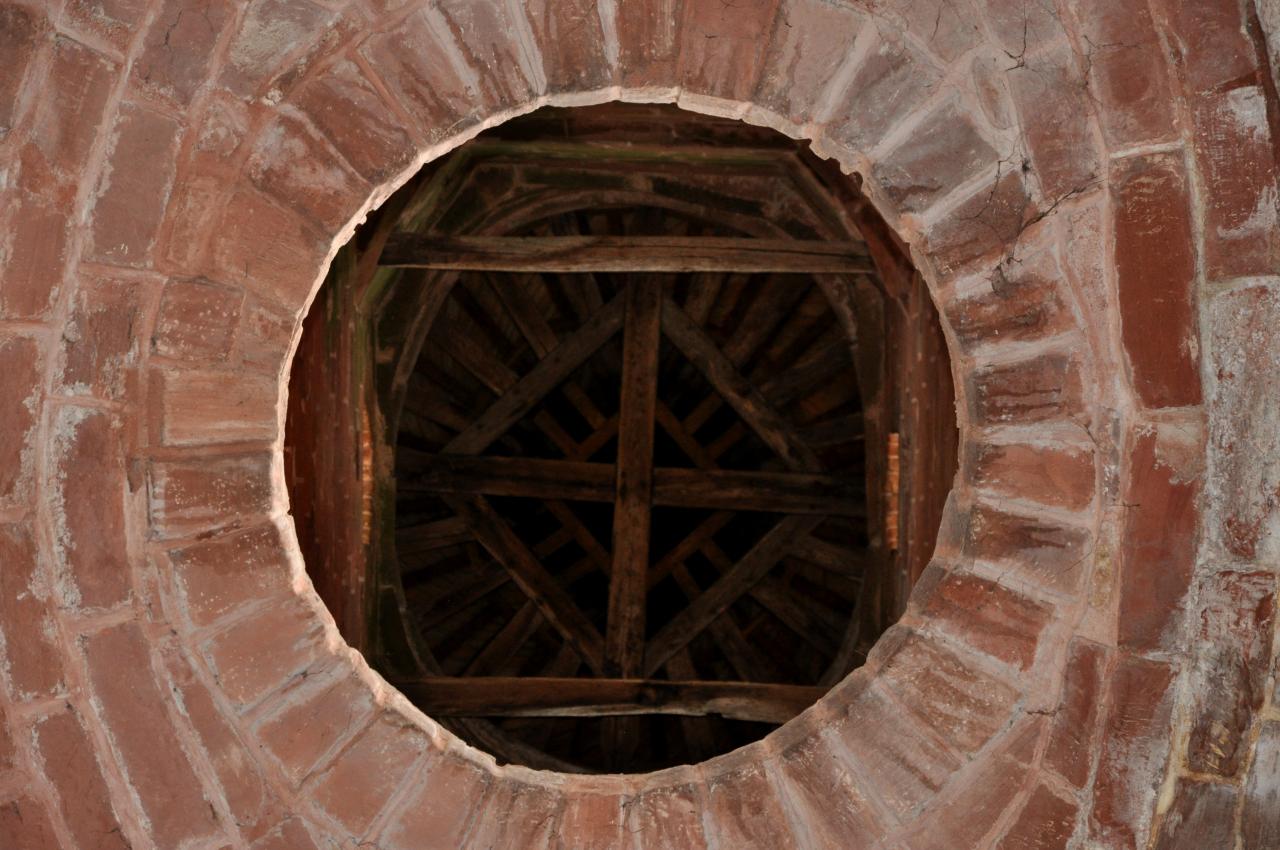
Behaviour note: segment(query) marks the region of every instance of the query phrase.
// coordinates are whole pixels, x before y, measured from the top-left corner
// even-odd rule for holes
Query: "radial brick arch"
[[[1253,494],[1277,483],[1237,453],[1275,449],[1239,410],[1262,410],[1280,372],[1271,360],[1246,375],[1245,359],[1270,343],[1276,304],[1274,96],[1252,11],[1231,0],[1147,3],[786,0],[741,4],[645,0],[542,3],[263,0],[185,16],[172,4],[124,4],[107,14],[6,5],[0,19],[17,46],[0,87],[5,179],[0,404],[0,844],[19,847],[746,848],[1163,847],[1274,846],[1280,828],[1271,794],[1280,753],[1271,656],[1276,573],[1257,564],[1275,550],[1275,504]],[[880,212],[910,244],[938,304],[953,353],[964,458],[934,558],[905,616],[859,669],[810,710],[762,742],[709,762],[646,776],[584,778],[497,767],[416,712],[344,646],[304,577],[280,473],[282,394],[301,319],[331,256],[358,219],[424,163],[498,121],[546,103],[572,105],[616,98],[661,101],[774,126],[858,172]],[[1216,502],[1201,508],[1202,471]]]

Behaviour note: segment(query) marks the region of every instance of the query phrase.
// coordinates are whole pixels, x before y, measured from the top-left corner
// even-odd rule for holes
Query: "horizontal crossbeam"
[[[657,714],[695,716],[718,715],[732,719],[782,724],[807,708],[827,691],[821,687],[741,682],[671,681],[664,680],[501,677],[432,677],[396,681],[396,685],[428,715],[439,717],[596,717]]]
[[[853,242],[838,242],[720,237],[628,236],[558,236],[536,237],[438,236],[399,233],[391,237],[378,262],[384,266],[476,271],[573,273],[610,272],[682,273],[701,272],[837,274],[862,274],[875,273],[864,244]]]

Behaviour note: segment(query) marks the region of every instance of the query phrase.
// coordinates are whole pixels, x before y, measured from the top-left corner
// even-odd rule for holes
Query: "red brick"
[[[288,359],[292,354],[293,335],[295,326],[301,320],[296,312],[277,307],[272,302],[252,297],[247,300],[240,344],[241,363],[243,367],[267,374],[278,380],[283,373]]]
[[[126,52],[133,35],[139,29],[148,7],[146,0],[69,0],[65,10],[65,15],[69,23],[82,33],[94,35],[106,41],[119,52]]]
[[[1154,845],[1155,850],[1203,850],[1203,848],[1233,847],[1235,842],[1235,816],[1237,805],[1238,791],[1235,787],[1191,780],[1180,780],[1175,790],[1172,806],[1164,815],[1158,838]]]
[[[161,846],[176,846],[220,833],[218,822],[165,706],[171,701],[170,687],[160,685],[152,668],[148,642],[137,625],[129,624],[94,634],[85,640],[85,652],[95,699],[116,751],[120,754],[127,777],[149,821],[151,834]]]
[[[1111,0],[1083,0],[1072,8],[1080,22],[1084,68],[1100,102],[1099,116],[1105,136],[1112,148],[1123,148],[1172,138],[1174,134],[1171,93],[1165,60],[1147,4],[1116,3]]]
[[[31,448],[37,423],[36,413],[41,395],[40,391],[42,359],[38,343],[34,339],[0,333],[0,362],[5,365],[0,371],[0,504],[25,503],[31,489],[34,459]]]
[[[189,105],[196,91],[207,79],[214,60],[214,53],[219,37],[232,18],[233,12],[226,0],[211,0],[201,6],[198,15],[186,0],[164,0],[163,7],[156,16],[143,41],[142,50],[131,68],[131,82],[138,89],[170,100],[183,108]]]
[[[203,174],[193,174],[188,170],[174,185],[159,233],[158,255],[164,260],[166,268],[178,269],[186,273],[204,273],[212,269],[213,265],[209,258],[210,243],[219,244],[224,235],[218,213],[226,201],[230,190],[225,179]]]
[[[1276,328],[1280,328],[1280,291],[1259,286],[1225,293],[1214,299],[1209,312],[1211,365],[1215,377],[1210,405],[1211,499],[1216,509],[1211,523],[1213,542],[1232,557],[1250,562],[1268,550],[1280,504],[1280,470],[1257,460],[1280,454],[1280,431],[1274,425],[1275,398],[1280,397],[1280,357],[1276,357]]]
[[[1145,846],[1158,789],[1163,780],[1171,743],[1171,720],[1175,671],[1167,664],[1130,656],[1122,656],[1108,684],[1108,714],[1105,720],[1090,817],[1090,838],[1106,846],[1132,850]]]
[[[1276,235],[1278,223],[1275,148],[1268,122],[1265,94],[1260,86],[1237,88],[1216,97],[1203,99],[1193,110],[1194,140],[1197,162],[1206,186],[1204,256],[1207,276],[1212,279],[1270,274],[1280,265],[1280,249]]]
[[[114,132],[114,144],[97,190],[91,223],[93,241],[90,256],[103,262],[137,267],[148,266],[157,229],[163,216],[175,173],[175,159],[182,126],[175,119],[143,107],[126,104],[120,110]]]
[[[928,229],[926,237],[928,249],[936,267],[944,275],[990,267],[1004,260],[1006,253],[1021,239],[1024,228],[1036,215],[1036,209],[1029,197],[1023,177],[1018,170],[1002,169],[992,183],[982,187]]]
[[[290,780],[299,786],[334,747],[341,747],[352,733],[364,727],[373,711],[372,690],[359,677],[345,673],[336,680],[318,683],[321,687],[293,697],[292,703],[261,724],[257,733],[261,746],[279,761]]]
[[[965,551],[968,556],[1008,565],[1014,574],[1054,592],[1071,593],[1080,587],[1087,565],[1090,537],[1086,530],[1062,525],[1046,519],[1017,515],[984,505],[971,509]]]
[[[795,818],[794,823],[809,834],[816,847],[860,847],[873,845],[884,830],[874,814],[866,792],[846,762],[847,756],[832,737],[813,735],[778,755],[776,772]]]
[[[70,229],[70,204],[60,204],[56,199],[29,194],[21,191],[12,191],[0,197],[8,215],[4,225],[8,237],[1,237],[0,270],[6,283],[0,290],[0,317],[19,319],[38,319],[47,315],[61,287],[68,258],[67,254]]]
[[[1102,705],[1105,658],[1103,648],[1086,640],[1072,640],[1063,677],[1063,691],[1056,711],[1044,757],[1044,763],[1077,788],[1083,787],[1088,779],[1093,753],[1097,722]]]
[[[1048,789],[1044,784],[1039,784],[1033,792],[1015,823],[996,846],[994,850],[1059,850],[1067,846],[1075,830],[1078,807],[1076,803],[1064,799]]]
[[[1253,760],[1244,790],[1243,814],[1241,822],[1242,850],[1263,850],[1280,845],[1280,784],[1277,780],[1280,775],[1280,723],[1270,722],[1262,724],[1254,750]]]
[[[618,63],[621,84],[626,87],[671,87],[676,81],[675,71],[681,37],[681,29],[674,24],[682,19],[685,0],[636,0],[615,4],[616,29],[619,45]]]
[[[875,686],[862,692],[850,707],[847,715],[833,725],[833,730],[849,749],[856,761],[856,769],[863,776],[868,793],[876,797],[887,810],[900,820],[908,819],[923,806],[930,801],[960,766],[960,758],[946,749],[899,705],[882,695]],[[895,729],[894,735],[883,734],[884,729]]]
[[[1048,353],[1017,362],[978,366],[970,375],[970,405],[975,421],[984,424],[1029,424],[1057,419],[1073,419],[1081,417],[1083,410],[1083,389],[1079,366],[1071,355],[1064,353]]]
[[[221,84],[238,95],[253,95],[265,88],[273,73],[299,48],[332,32],[335,13],[305,0],[264,0],[249,6],[241,21],[240,29],[232,38],[226,63],[219,78]]]
[[[979,12],[966,0],[881,0],[874,8],[875,13],[896,15],[905,23],[907,30],[927,45],[928,49],[941,59],[948,63],[985,41]]]
[[[130,850],[130,844],[122,832],[97,757],[76,713],[68,704],[65,709],[36,722],[34,733],[35,750],[56,796],[59,808],[65,812],[74,812],[74,817],[67,818],[67,825],[78,847],[84,850]]]
[[[633,836],[634,850],[707,850],[701,819],[702,811],[699,787],[692,783],[646,790],[627,806],[625,832]]]
[[[174,574],[189,616],[197,627],[207,626],[247,604],[285,594],[291,586],[290,567],[281,535],[274,525],[266,525],[242,532],[223,536],[170,552]]]
[[[872,175],[887,198],[902,212],[922,212],[969,180],[978,176],[983,170],[995,168],[999,157],[990,144],[985,140],[964,108],[957,103],[951,102],[937,109],[926,118],[905,141],[872,166]]]
[[[355,836],[362,836],[393,794],[425,752],[433,751],[433,745],[425,733],[394,712],[386,712],[367,728],[318,779],[312,790],[312,800],[332,818]]]
[[[209,531],[215,528],[240,528],[257,524],[273,510],[270,456],[265,453],[239,456],[211,458],[200,460],[157,462],[152,467],[150,478],[150,514],[153,534],[162,537],[186,536]]]
[[[0,140],[4,140],[14,126],[23,105],[19,99],[27,73],[42,46],[49,40],[51,28],[42,10],[11,4],[0,7],[0,32],[6,33],[6,61],[0,71]]]
[[[520,106],[542,93],[541,68],[532,66],[533,51],[521,41],[530,37],[529,25],[521,10],[523,5],[508,4],[500,0],[438,0],[426,13],[443,38],[448,33],[475,76],[472,98],[482,104],[484,112],[488,114]]]
[[[1223,572],[1209,575],[1201,583],[1199,598],[1198,661],[1192,697],[1191,728],[1187,756],[1188,766],[1197,773],[1236,777],[1247,754],[1247,738],[1253,718],[1263,705],[1271,659],[1271,643],[1275,612],[1276,576],[1269,572]]]
[[[282,112],[278,120],[264,130],[249,161],[249,173],[262,189],[284,204],[302,213],[328,230],[336,230],[347,221],[370,192],[369,186],[356,174],[311,125],[290,112]]]
[[[552,0],[528,0],[522,5],[528,18],[535,42],[542,54],[544,75],[547,81],[547,92],[551,94],[564,92],[573,93],[596,90],[613,84],[613,71],[606,55],[601,10],[595,0],[571,0],[567,2]]]
[[[287,305],[301,306],[321,275],[327,252],[327,242],[322,238],[312,222],[250,190],[240,190],[233,195],[224,209],[216,229],[213,254],[214,276],[223,281],[244,286],[246,290]],[[263,241],[262,233],[273,234],[270,240]]]
[[[128,495],[121,425],[114,415],[84,408],[62,408],[57,415],[52,450],[54,471],[48,486],[55,530],[54,543],[55,572],[59,575],[60,590],[68,604],[86,608],[106,608],[125,602],[131,595],[129,556],[126,540],[125,502]]]
[[[1000,265],[990,276],[990,284],[951,299],[944,311],[958,340],[968,352],[980,345],[1037,339],[1061,333],[1074,325],[1074,319],[1064,301],[1065,280],[1051,253],[1043,252],[1008,269]]]
[[[861,37],[870,42],[845,91],[834,110],[827,132],[837,141],[855,151],[865,152],[875,147],[891,129],[922,105],[936,90],[942,74],[923,56],[913,50],[902,40],[884,35],[877,29]],[[852,49],[852,38],[845,50]]]
[[[1194,289],[1195,264],[1189,190],[1181,155],[1151,154],[1127,158],[1114,168],[1111,181],[1115,208],[1115,247],[1123,343],[1128,354],[1133,385],[1141,401],[1149,407],[1174,407],[1198,404],[1202,398],[1198,372],[1198,345]]]
[[[771,41],[763,66],[762,75],[752,101],[775,112],[793,123],[804,124],[813,118],[819,92],[825,91],[852,47],[861,25],[859,17],[849,8],[831,5],[817,0],[783,0],[775,17]]]
[[[249,128],[260,107],[246,103],[220,90],[215,90],[205,103],[202,115],[192,115],[192,143],[190,151],[190,171],[198,174],[236,176],[240,163],[242,147],[249,134]]]
[[[354,169],[368,181],[379,183],[399,173],[413,162],[417,152],[413,141],[378,93],[353,62],[342,61],[301,89],[296,100],[298,106]]]
[[[981,490],[1026,499],[1044,504],[1081,511],[1091,504],[1094,498],[1096,473],[1094,453],[1089,449],[1067,446],[978,443],[969,447],[971,481]]]
[[[471,94],[466,78],[472,72],[459,70],[456,63],[463,62],[447,33],[442,36],[430,27],[421,15],[412,15],[404,20],[397,30],[372,38],[361,47],[360,51],[404,107],[418,122],[420,134],[428,145],[435,144],[474,125],[482,116],[480,108]]]
[[[135,281],[109,279],[82,283],[73,312],[62,334],[60,382],[64,392],[116,401],[123,397],[135,378],[135,370],[142,348],[139,336],[150,301],[149,285]]]
[[[1021,121],[1021,125],[1042,190],[1047,198],[1056,199],[1083,191],[1096,182],[1100,176],[1101,164],[1090,120],[1092,111],[1087,92],[1080,83],[1076,57],[1064,41],[1047,53],[1023,60],[1025,64],[1009,72],[1008,79]],[[1027,9],[1042,9],[1039,3],[1024,3]]]
[[[1015,63],[1026,61],[1030,53],[1038,53],[1044,46],[1065,38],[1066,34],[1056,5],[1027,0],[986,0],[983,4],[986,19],[989,27],[1004,50]]]
[[[317,846],[301,820],[290,817],[285,820],[268,834],[257,841],[252,845],[252,850],[318,850]]]
[[[763,34],[771,32],[780,0],[765,0],[744,5],[694,2],[684,4],[680,30],[691,35],[682,40],[676,78],[683,91],[735,101],[747,99],[754,90],[759,77],[764,53],[760,48]]]
[[[201,279],[173,279],[166,284],[161,295],[158,315],[152,340],[152,350],[158,354],[176,359],[206,363],[224,361],[230,352],[240,320],[244,296],[242,291]]]
[[[118,68],[117,64],[69,38],[58,37],[54,45],[52,66],[39,99],[29,137],[51,167],[57,172],[68,177],[77,177],[88,160],[90,146],[98,136]]]
[[[488,816],[486,793],[491,780],[487,772],[468,759],[456,754],[448,754],[432,760],[425,775],[418,782],[415,791],[401,804],[399,812],[381,836],[379,844],[391,850],[450,850],[463,846],[474,820]]]
[[[508,779],[496,780],[483,811],[477,819],[470,839],[472,846],[495,850],[524,850],[529,847],[553,846],[559,832],[559,814],[564,805],[563,794],[546,787],[525,784]]]
[[[155,371],[153,375],[153,398],[160,411],[160,440],[167,445],[201,445],[242,442],[266,442],[275,439],[278,427],[276,409],[279,392],[274,377],[263,375],[247,375],[238,370],[215,371]]]
[[[15,748],[11,731],[9,727],[10,721],[4,709],[0,709],[0,772],[11,770],[16,766],[17,755]],[[4,537],[0,536],[0,542]]]
[[[937,627],[955,635],[973,648],[991,655],[1007,663],[1026,669],[1034,661],[1040,636],[1052,617],[1051,609],[993,582],[971,575],[953,573],[948,575],[936,586],[922,612],[931,627]]]
[[[28,795],[0,803],[0,835],[5,838],[7,846],[20,850],[27,848],[31,850],[51,850],[60,846],[48,814],[40,803]]]
[[[703,820],[707,843],[713,847],[768,847],[772,850],[793,850],[799,846],[789,826],[782,805],[766,772],[766,767],[759,763],[747,763],[737,769],[707,776],[706,805]]]
[[[624,809],[631,801],[620,792],[599,791],[574,788],[566,796],[566,800],[558,830],[561,845],[567,837],[573,842],[574,850],[612,850],[623,843]]]
[[[1258,56],[1246,31],[1247,25],[1241,4],[1235,0],[1202,0],[1196,3],[1183,3],[1176,0],[1156,0],[1151,5],[1164,19],[1164,33],[1175,58],[1176,66],[1191,92],[1217,93],[1251,78],[1258,79]]]
[[[304,679],[320,671],[330,660],[324,641],[322,625],[317,614],[301,600],[286,598],[268,601],[262,609],[230,626],[208,642],[206,652],[223,693],[234,703],[243,706],[255,703],[268,692],[295,678]]]
[[[1123,503],[1127,506],[1121,547],[1119,645],[1139,651],[1172,648],[1194,565],[1199,514],[1195,504],[1200,491],[1195,470],[1178,468],[1178,459],[1167,455],[1167,449],[1156,432],[1138,434],[1130,455],[1129,471]]]
[[[0,563],[5,566],[0,572],[0,633],[10,689],[19,700],[49,696],[63,689],[63,662],[59,651],[56,627],[52,617],[51,592],[37,567],[37,548],[30,528],[21,524],[0,524]]]

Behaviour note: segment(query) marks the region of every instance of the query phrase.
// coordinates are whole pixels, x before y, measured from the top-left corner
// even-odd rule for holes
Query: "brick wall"
[[[0,847],[11,848],[716,848],[1183,848],[1280,846],[1280,737],[1274,607],[1280,548],[1280,367],[1275,96],[1256,12],[1238,0],[758,0],[529,0],[49,0],[0,4]],[[934,557],[905,616],[860,669],[808,712],[762,742],[710,762],[648,776],[580,778],[498,767],[412,709],[343,645],[302,571],[280,473],[281,393],[302,315],[331,255],[358,219],[421,164],[503,118],[548,103],[567,105],[617,98],[655,99],[777,127],[860,173],[881,214],[907,239],[940,307],[953,349],[964,459]]]

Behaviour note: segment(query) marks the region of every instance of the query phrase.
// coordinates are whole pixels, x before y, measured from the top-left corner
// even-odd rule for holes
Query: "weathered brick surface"
[[[1077,788],[1083,787],[1088,779],[1094,754],[1098,720],[1103,709],[1105,662],[1105,653],[1101,646],[1078,638],[1070,646],[1063,678],[1063,689],[1053,721],[1044,754],[1044,763]]]
[[[214,528],[245,527],[268,515],[272,506],[270,471],[270,458],[264,454],[217,457],[200,460],[154,462],[149,475],[150,514],[153,535],[159,537],[175,537],[198,534]]]
[[[977,177],[983,170],[996,167],[998,156],[991,144],[985,139],[969,114],[958,103],[948,103],[933,111],[906,141],[889,153],[873,167],[872,174],[882,190],[900,211],[921,212],[968,180]]]
[[[217,279],[244,286],[246,290],[283,303],[300,303],[315,282],[324,252],[323,241],[309,220],[276,204],[254,190],[244,190],[232,195],[216,225],[213,250],[212,268]],[[262,233],[272,233],[272,239],[263,242]]]
[[[881,35],[877,28],[862,37],[869,42],[864,56],[854,71],[845,92],[834,108],[828,131],[834,139],[854,150],[866,151],[876,146],[893,126],[917,109],[933,94],[942,79],[940,71],[902,40],[889,34]]]
[[[549,93],[591,91],[612,84],[614,76],[604,38],[604,21],[599,6],[592,0],[572,0],[565,2],[550,0],[531,0],[523,5],[534,40],[542,56],[542,70]]]
[[[79,714],[68,704],[66,708],[36,722],[33,731],[33,747],[62,811],[75,814],[68,819],[68,827],[78,846],[95,850],[130,850],[130,845],[123,833],[101,769],[100,758],[85,733]]]
[[[274,602],[230,626],[208,642],[206,653],[221,689],[229,699],[242,706],[254,703],[268,692],[295,678],[303,679],[324,669],[330,661],[323,647],[320,623],[315,613],[297,599],[286,598]]]
[[[315,128],[292,112],[284,112],[277,121],[265,129],[249,161],[249,171],[256,184],[279,202],[296,210],[329,230],[335,230],[348,219],[370,189]]]
[[[1096,468],[1094,452],[1073,446],[1032,445],[980,443],[970,446],[969,453],[972,479],[976,485],[985,491],[1027,499],[1038,503],[1076,510],[1084,509],[1092,502],[1095,491]]]
[[[205,363],[224,361],[230,352],[239,323],[244,297],[242,291],[200,279],[172,279],[164,286],[151,345],[155,353],[175,359]]]
[[[312,797],[328,817],[357,836],[364,834],[380,810],[386,806],[388,799],[423,755],[432,749],[432,744],[422,731],[394,713],[383,713],[317,778]],[[432,751],[430,758],[433,766],[440,754]]]
[[[140,337],[149,307],[151,287],[139,280],[105,279],[83,283],[77,295],[75,309],[62,336],[60,356],[60,386],[63,392],[109,400],[121,399],[135,378],[136,368],[144,346]]]
[[[817,846],[860,846],[872,844],[885,828],[874,812],[865,790],[847,762],[847,756],[836,739],[814,734],[779,754],[775,771],[792,813],[792,822],[810,835]]]
[[[768,768],[760,764],[748,764],[734,770],[708,777],[706,785],[707,799],[704,826],[709,843],[718,847],[749,846],[753,843],[785,850],[791,850],[799,846],[787,823],[781,802],[766,772]]]
[[[563,795],[553,789],[505,779],[495,780],[484,810],[477,816],[470,840],[474,846],[502,850],[520,850],[528,846],[553,846],[561,834],[559,817],[564,805]]]
[[[431,760],[426,773],[418,782],[418,787],[408,797],[390,826],[382,834],[379,842],[390,850],[444,850],[463,846],[476,819],[481,816],[487,802],[486,793],[491,782],[489,775],[480,766],[457,754],[449,754]],[[441,805],[444,800],[457,801],[462,804]]]
[[[831,81],[854,42],[862,21],[850,8],[828,5],[818,0],[783,0],[775,17],[772,36],[753,101],[791,121],[801,123],[812,115],[816,99]],[[841,110],[841,118],[848,114],[847,110]]]
[[[131,83],[145,93],[162,98],[184,107],[189,105],[198,88],[205,82],[214,61],[214,52],[223,30],[231,22],[234,11],[232,4],[223,0],[212,0],[200,7],[198,13],[182,0],[165,0],[145,36],[141,52],[131,69]]]
[[[771,31],[780,0],[767,0],[743,6],[733,6],[692,2],[685,4],[682,31],[703,36],[682,40],[677,76],[685,91],[732,100],[742,100],[754,90],[765,54],[760,48],[762,35]]]
[[[976,368],[970,375],[971,398],[970,405],[975,419],[980,422],[994,424],[1017,422],[1028,423],[1057,419],[1079,418],[1083,407],[1083,386],[1078,364],[1069,354],[1049,353],[1021,362],[995,364]]]
[[[3,655],[9,688],[18,699],[50,696],[63,688],[63,665],[53,613],[54,602],[52,589],[39,568],[36,542],[32,530],[26,523],[0,524],[0,584],[0,635],[3,639]]]
[[[42,46],[49,41],[51,34],[50,24],[42,10],[14,4],[10,4],[0,8],[0,30],[6,33],[7,60],[4,68],[0,70],[0,140],[4,139],[13,127],[19,114],[24,82],[33,62],[37,57]]]
[[[48,813],[43,805],[28,795],[0,803],[0,836],[5,836],[14,848],[54,848],[59,846],[59,840],[54,830]]]
[[[37,423],[36,415],[41,394],[39,381],[43,360],[37,339],[0,333],[0,361],[6,365],[0,372],[0,505],[24,503],[31,489],[34,464],[32,441]]]
[[[194,445],[245,442],[268,442],[275,438],[278,425],[274,407],[279,389],[271,376],[243,374],[240,370],[212,371],[166,371],[153,373],[152,389],[160,410],[160,441],[167,445]]]
[[[997,850],[1057,850],[1067,845],[1075,830],[1078,804],[1061,796],[1042,783],[1035,788],[1017,820],[995,846]]]
[[[643,792],[627,806],[625,831],[634,837],[632,846],[637,850],[686,850],[706,850],[707,846],[701,819],[702,812],[701,789],[693,784],[673,786]]]
[[[1271,722],[1262,724],[1255,749],[1254,758],[1244,789],[1243,813],[1241,834],[1243,850],[1258,850],[1280,844],[1280,723]]]
[[[1038,210],[1028,194],[1026,182],[1019,170],[1001,167],[990,184],[982,186],[929,229],[926,238],[928,248],[939,271],[945,275],[999,267],[1008,253],[1016,248],[1027,224],[1035,219]]]
[[[970,510],[965,550],[971,556],[1007,565],[1023,579],[1060,593],[1072,592],[1080,587],[1086,570],[1089,536],[1087,530],[1064,526],[1053,521],[1009,513],[990,506],[980,505]]]
[[[976,576],[952,573],[943,578],[933,590],[921,612],[931,626],[940,628],[959,638],[972,647],[1025,670],[1034,661],[1040,636],[1052,617],[1051,609],[993,582]]]
[[[524,16],[523,7],[504,3],[499,0],[440,0],[435,8],[427,12],[428,19],[437,22],[440,34],[451,36],[474,76],[472,96],[483,103],[487,113],[513,107],[542,92],[544,87],[541,64],[536,62],[526,41],[531,35],[528,21]]]
[[[1234,786],[1184,780],[1178,783],[1171,808],[1164,816],[1155,846],[1156,850],[1199,850],[1203,848],[1232,846],[1234,839],[1234,822],[1238,793]]]
[[[326,680],[305,692],[295,695],[290,704],[263,722],[257,729],[257,736],[262,747],[281,764],[287,777],[295,784],[301,784],[323,760],[366,723],[373,712],[373,701],[366,685],[354,675],[343,675],[334,680]]]
[[[285,545],[277,528],[271,524],[219,537],[171,551],[169,555],[175,579],[192,622],[199,627],[210,625],[245,605],[261,599],[288,596],[291,584],[290,567],[285,556]]]
[[[228,56],[219,78],[220,83],[241,96],[254,94],[267,83],[271,75],[292,51],[316,40],[331,26],[336,15],[330,10],[306,0],[264,0],[250,5],[230,43]]]
[[[1075,324],[1064,298],[1063,276],[1052,253],[1047,251],[1025,259],[1011,268],[999,267],[988,275],[988,282],[948,302],[945,312],[959,342],[969,351],[981,345],[992,345],[1007,341],[1024,341],[1047,337],[1067,331]]]

